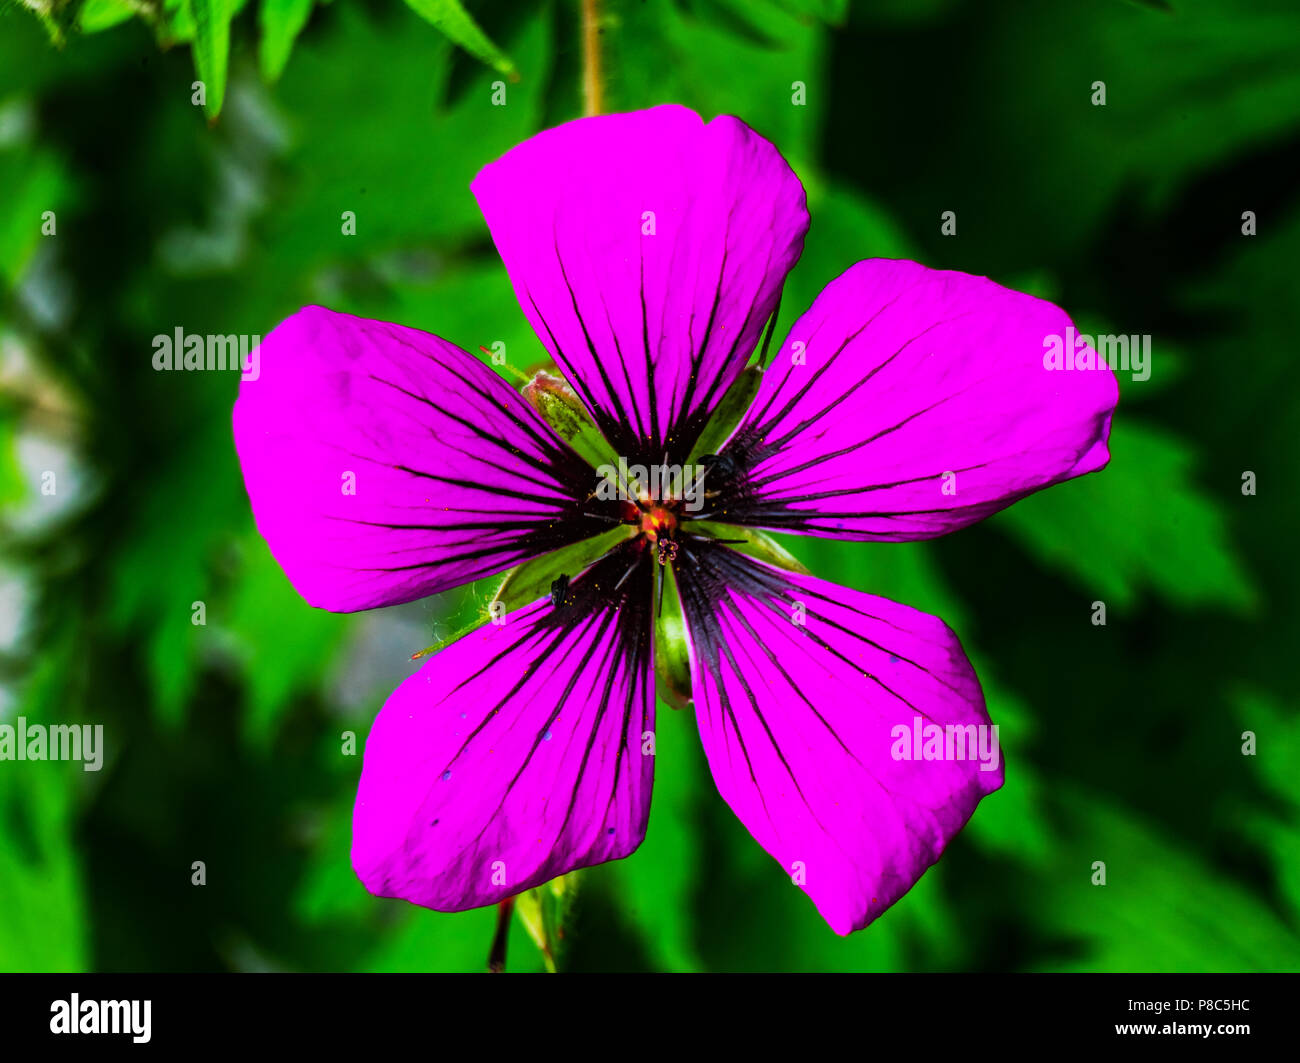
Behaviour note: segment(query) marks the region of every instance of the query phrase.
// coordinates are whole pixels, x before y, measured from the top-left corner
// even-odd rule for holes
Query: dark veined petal
[[[700,736],[719,792],[758,842],[811,898],[832,929],[843,935],[869,924],[908,890],[967,821],[981,797],[1002,785],[1003,770],[977,679],[955,635],[939,619],[890,601],[766,565],[721,546],[699,543],[678,573],[692,651],[692,681]],[[952,759],[910,759],[913,736],[953,726]]]
[[[471,184],[527,317],[618,453],[634,461],[682,461],[727,387],[741,371],[779,297],[784,278],[800,255],[809,220],[802,185],[776,149],[737,119],[724,116],[705,124],[697,114],[676,105],[581,119],[536,135],[482,170]]]
[[[828,286],[796,324],[766,375],[754,405],[725,452],[739,470],[716,519],[768,528],[865,540],[912,540],[937,536],[984,518],[1037,489],[1102,468],[1108,460],[1107,438],[1118,391],[1111,369],[1049,370],[1044,359],[1054,336],[1064,340],[1072,326],[1067,314],[1052,304],[967,274],[932,270],[908,261],[870,260],[856,264]]]
[[[606,530],[610,524],[583,515],[594,474],[514,391],[474,357],[439,337],[401,326],[308,306],[279,325],[260,346],[260,375],[243,381],[233,415],[234,437],[257,526],[296,589],[315,607],[351,611],[413,600],[504,569],[529,558]]]
[[[643,839],[651,800],[653,760],[643,737],[655,727],[651,652],[650,569],[630,543],[613,551],[570,584],[558,608],[549,597],[485,626],[440,651],[388,699],[367,739],[353,822],[352,864],[368,890],[446,912],[491,904],[576,868],[628,856]]]

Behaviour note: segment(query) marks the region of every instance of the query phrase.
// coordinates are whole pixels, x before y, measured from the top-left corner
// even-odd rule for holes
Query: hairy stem
[[[604,87],[600,44],[601,26],[601,0],[581,0],[581,21],[582,29],[584,113],[589,116],[602,113]]]

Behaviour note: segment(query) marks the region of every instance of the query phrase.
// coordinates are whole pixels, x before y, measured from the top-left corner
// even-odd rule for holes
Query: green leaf
[[[1,767],[6,779],[0,790],[0,912],[0,972],[64,972],[85,970],[89,962],[89,928],[78,856],[77,817],[79,791],[91,780],[81,764],[66,762],[8,762]],[[14,712],[35,723],[68,722],[72,681],[83,649],[71,631],[43,649]],[[4,722],[12,727],[17,722],[6,713]]]
[[[196,71],[205,88],[204,111],[211,122],[220,114],[226,86],[232,12],[229,0],[186,0],[194,23],[195,33],[192,47]]]
[[[1241,730],[1230,738],[1234,750],[1245,745],[1240,735],[1248,730],[1254,738],[1254,755],[1243,755],[1244,762],[1267,790],[1279,800],[1270,801],[1266,811],[1253,806],[1241,816],[1246,832],[1272,856],[1279,889],[1291,909],[1293,921],[1300,920],[1300,774],[1295,770],[1300,761],[1300,714],[1286,711],[1277,699],[1253,689],[1239,689],[1231,695]]]
[[[284,710],[294,695],[317,686],[336,655],[336,649],[351,625],[353,618],[310,607],[292,586],[260,536],[249,534],[243,545],[244,559],[231,604],[228,627],[244,667],[249,701],[246,731],[255,742],[264,743],[271,737]]]
[[[542,111],[553,46],[551,24],[542,7],[518,24],[511,46],[531,76],[510,91],[508,107],[484,107],[493,71],[475,66],[464,91],[449,99],[452,45],[443,37],[420,32],[399,33],[368,8],[336,4],[317,32],[305,34],[294,48],[293,67],[280,82],[276,94],[279,105],[294,118],[295,138],[283,164],[291,189],[265,217],[263,274],[276,282],[293,277],[287,296],[430,330],[470,350],[504,340],[512,366],[528,367],[525,352],[544,352],[521,311],[500,259],[489,250],[482,255],[482,269],[470,265],[474,255],[454,250],[488,242],[484,220],[467,186],[481,167],[533,133],[546,122]],[[418,271],[419,290],[375,285],[375,259],[387,252],[425,263]],[[341,237],[339,219],[344,209],[357,212],[357,236]],[[384,120],[376,123],[373,100],[384,100]],[[339,282],[351,275],[360,278],[353,291]],[[397,85],[418,86],[414,91],[396,91]]]
[[[294,900],[293,911],[318,938],[333,935],[358,943],[364,955],[346,962],[366,972],[483,972],[495,929],[496,906],[488,906],[460,913],[444,914],[370,895],[358,880],[349,856],[355,795],[355,769],[335,773],[341,791],[327,805],[317,809],[319,825]],[[520,920],[512,920],[506,970],[540,972],[544,962]],[[331,738],[332,750],[337,750],[336,739]],[[329,759],[337,764],[338,758],[332,752]]]
[[[1295,61],[1297,33],[1293,3],[1240,4],[1235,0],[1198,0],[1173,17],[1150,5],[1109,3],[996,6],[974,29],[973,65],[962,72],[963,84],[982,84],[984,122],[952,150],[970,153],[980,173],[967,172],[968,184],[997,188],[998,210],[1017,210],[1021,217],[1051,217],[1051,225],[1032,235],[1035,253],[1089,244],[1113,204],[1125,202],[1129,211],[1164,207],[1176,190],[1233,157],[1293,134],[1300,116],[1295,104],[1300,89],[1300,66]],[[1095,81],[1106,84],[1105,106],[1090,102]],[[1025,234],[1005,234],[1005,246],[1020,251]],[[1088,181],[1077,180],[1081,160],[1086,160]],[[1069,209],[1063,209],[1061,197],[1068,189]]]
[[[311,852],[307,860],[293,900],[293,910],[296,917],[307,925],[315,928],[350,919],[361,920],[373,906],[375,901],[358,879],[351,865],[350,854],[355,773],[351,771],[337,787],[339,792],[332,802],[315,810],[318,826],[313,833]],[[337,738],[330,736],[331,750],[338,750]],[[335,762],[345,759],[334,756]]]
[[[57,156],[20,144],[12,148],[0,151],[0,199],[5,205],[0,215],[0,278],[14,285],[31,260],[42,239],[43,217],[46,211],[54,211],[57,224],[59,207],[68,199],[69,180]]]
[[[78,28],[83,34],[92,34],[109,29],[133,17],[140,9],[128,0],[86,0],[79,13]]]
[[[152,705],[167,724],[178,724],[185,716],[186,700],[194,688],[199,652],[207,627],[192,624],[193,602],[213,599],[212,561],[233,529],[248,522],[247,503],[229,443],[229,421],[225,418],[198,423],[139,481],[139,501],[127,511],[129,515],[109,561],[107,622],[113,629],[143,643],[150,666]],[[186,535],[176,534],[176,514],[185,514],[190,524]],[[190,396],[171,392],[170,401],[184,405]],[[205,476],[195,477],[191,470],[205,468]]]
[[[1300,940],[1256,894],[1159,834],[1129,810],[1110,805],[1102,797],[1057,782],[1054,788],[1060,818],[1058,856],[1051,875],[1035,888],[1035,904],[1026,912],[1030,919],[1041,920],[1050,933],[1075,938],[1075,947],[1044,964],[1048,969],[1076,971],[1280,971],[1300,968]],[[1093,885],[1094,861],[1105,863],[1106,885]]]
[[[1042,865],[1056,852],[1057,844],[1053,829],[1045,814],[1044,797],[1047,785],[1040,770],[1030,759],[1030,749],[1035,729],[1034,717],[1025,704],[996,679],[993,668],[971,653],[971,658],[982,687],[990,719],[998,729],[998,745],[1007,766],[1004,784],[999,790],[983,798],[963,832],[971,841],[995,854],[1013,856],[1030,865]]]
[[[294,589],[259,535],[249,535],[244,544],[244,563],[230,608],[229,630],[234,636],[247,680],[248,700],[247,733],[255,742],[264,742],[273,734],[279,719],[293,696],[318,685],[335,657],[335,652],[352,623],[352,618],[310,607]]]
[[[6,782],[0,789],[0,908],[6,915],[0,922],[0,972],[82,971],[87,967],[88,937],[76,850],[75,788],[83,768],[78,764],[5,764]]]
[[[1147,357],[1147,363],[1144,368],[1147,378],[1142,380],[1134,362],[1130,362],[1131,369],[1117,368],[1115,374],[1120,390],[1120,405],[1127,410],[1135,402],[1143,402],[1163,396],[1169,387],[1179,382],[1185,375],[1188,362],[1187,352],[1175,344],[1161,337],[1158,345]],[[1097,337],[1123,334],[1114,322],[1086,312],[1074,314],[1076,332],[1091,337]],[[1020,288],[1013,282],[1006,285],[1055,302],[1061,301],[1058,294],[1044,294]]]
[[[849,8],[849,0],[772,0],[777,6],[801,18],[819,20],[835,25],[842,24],[848,16]]]
[[[259,50],[259,65],[262,77],[268,82],[273,82],[279,78],[287,62],[295,40],[307,22],[312,10],[314,0],[261,0],[259,15],[261,38]]]
[[[757,4],[747,0],[727,0],[719,4],[623,3],[607,5],[608,30],[604,36],[607,69],[615,73],[607,87],[608,110],[619,111],[650,107],[671,99],[708,116],[733,113],[777,145],[802,178],[815,150],[814,145],[828,95],[823,89],[827,67],[823,27],[805,15],[796,15],[773,3]],[[792,104],[795,81],[807,84],[806,106]]]
[[[458,0],[406,0],[409,7],[439,30],[457,45],[500,73],[514,78],[518,77],[514,64],[484,33]]]
[[[23,476],[17,457],[17,418],[0,403],[0,517],[6,516],[10,511],[17,512],[18,506],[29,494],[30,489]]]
[[[1198,462],[1192,449],[1177,437],[1127,421],[1116,422],[1111,433],[1111,461],[1105,469],[1034,494],[993,518],[991,524],[1010,535],[1045,563],[1066,573],[1095,598],[1128,607],[1147,589],[1177,605],[1221,604],[1239,608],[1251,607],[1256,592],[1235,556],[1220,509],[1192,479]],[[1238,489],[1234,482],[1219,486],[1220,494]]]

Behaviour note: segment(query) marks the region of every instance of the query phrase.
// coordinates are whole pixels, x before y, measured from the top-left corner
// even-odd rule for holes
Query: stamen
[[[617,591],[637,567],[639,563],[639,558],[630,565],[625,573],[615,585],[614,590]]]

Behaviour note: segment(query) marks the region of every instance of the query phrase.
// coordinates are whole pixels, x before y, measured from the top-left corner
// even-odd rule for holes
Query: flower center
[[[634,530],[631,544],[639,557],[649,556],[660,565],[675,564],[681,552],[689,553],[685,546],[697,537],[685,528],[691,520],[707,519],[704,480],[709,467],[704,464],[683,466],[670,464],[666,461],[657,465],[630,464],[622,457],[617,463],[598,466],[596,488],[586,500],[612,503],[606,514],[589,514],[600,519],[631,526]]]
[[[670,537],[677,528],[678,520],[671,508],[667,505],[652,501],[648,503],[643,503],[639,518],[641,531],[651,543],[655,543],[661,536]]]

